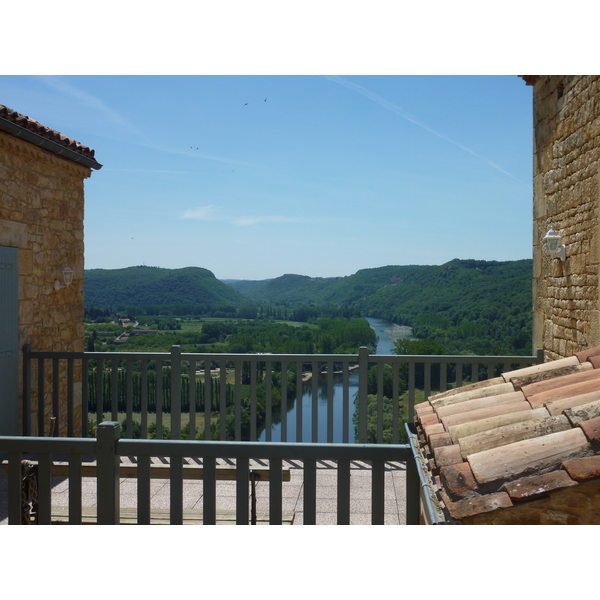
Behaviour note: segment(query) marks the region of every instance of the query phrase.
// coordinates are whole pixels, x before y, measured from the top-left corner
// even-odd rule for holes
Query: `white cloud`
[[[210,220],[215,219],[215,210],[212,204],[195,209],[186,210],[182,216],[183,219]]]
[[[244,217],[236,219],[232,223],[238,226],[249,226],[261,223],[286,222],[301,222],[305,220],[301,218],[288,217],[280,216],[253,216],[251,217]]]

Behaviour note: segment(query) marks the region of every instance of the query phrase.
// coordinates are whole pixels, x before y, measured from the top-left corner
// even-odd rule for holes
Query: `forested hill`
[[[504,262],[456,259],[441,266],[388,266],[361,270],[351,276],[332,278],[314,278],[298,275],[285,275],[256,286],[246,293],[249,300],[258,303],[288,304],[288,306],[315,305],[332,305],[358,308],[364,315],[385,318],[399,323],[409,321],[424,313],[445,313],[449,316],[459,315],[466,308],[471,315],[474,305],[492,307],[511,306],[519,311],[531,309],[532,295],[532,259]],[[239,281],[233,285],[239,289]]]
[[[136,266],[120,269],[94,269],[85,271],[84,295],[86,307],[107,308],[114,308],[118,306],[137,307],[146,305],[185,304],[204,305],[229,305],[238,306],[247,301],[241,293],[217,279],[211,271],[196,267],[190,267],[179,269],[167,269],[155,267]]]
[[[440,266],[390,266],[361,270],[351,276],[325,279],[286,275],[266,282],[246,295],[252,302],[282,304],[292,307],[313,305],[329,305],[355,308],[365,316],[384,318],[393,322],[413,327],[414,334],[420,338],[437,339],[444,338],[446,348],[456,351],[465,350],[465,340],[477,340],[467,345],[476,353],[530,351],[531,338],[532,288],[532,259],[504,262],[456,259]]]

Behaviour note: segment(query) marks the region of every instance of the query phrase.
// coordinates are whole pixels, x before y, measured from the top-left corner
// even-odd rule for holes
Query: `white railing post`
[[[117,452],[116,448],[120,435],[119,423],[114,421],[100,423],[97,429],[97,523],[102,525],[111,524],[120,524],[120,497],[119,476],[120,458]]]

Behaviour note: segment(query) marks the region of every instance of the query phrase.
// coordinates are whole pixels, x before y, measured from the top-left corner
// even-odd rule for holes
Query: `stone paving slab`
[[[337,471],[332,461],[317,461],[316,525],[335,525],[337,521]],[[369,525],[371,521],[371,476],[370,465],[359,462],[351,462],[350,479],[351,498],[350,507],[350,525]],[[406,523],[405,487],[406,475],[404,463],[386,463],[385,482],[385,524],[397,525]],[[295,512],[294,524],[303,525],[303,471],[301,461],[284,461],[284,466],[290,468],[291,481],[282,483],[282,510]],[[203,481],[185,481],[183,487],[183,509],[202,509],[203,499]],[[236,502],[236,481],[217,481],[217,510],[234,510]],[[169,481],[151,480],[151,507],[156,508],[169,508]],[[137,481],[130,479],[121,479],[120,498],[122,507],[133,508],[137,502]],[[68,506],[68,480],[53,477],[52,503],[57,506]],[[96,480],[92,478],[82,478],[82,506],[96,506]],[[0,469],[0,524],[7,524],[8,502],[7,477]],[[257,510],[268,510],[269,482],[258,482],[256,486]],[[220,464],[233,464],[228,459]],[[255,464],[268,464],[264,460]]]

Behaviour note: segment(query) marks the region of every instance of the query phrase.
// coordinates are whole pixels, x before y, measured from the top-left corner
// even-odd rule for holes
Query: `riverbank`
[[[395,324],[392,324],[392,328],[384,330],[387,335],[394,341],[401,339],[411,338],[413,334],[412,328],[408,326],[404,326]]]

